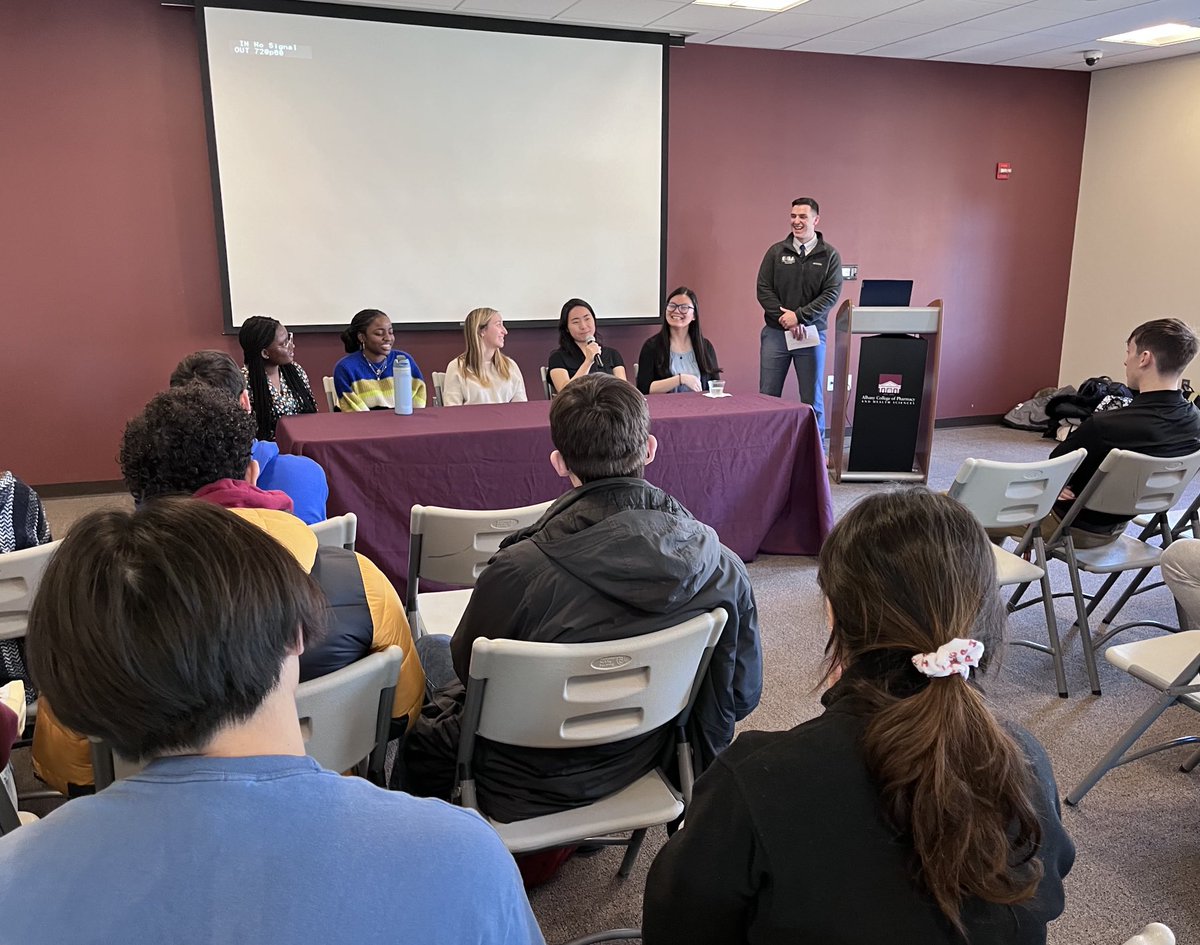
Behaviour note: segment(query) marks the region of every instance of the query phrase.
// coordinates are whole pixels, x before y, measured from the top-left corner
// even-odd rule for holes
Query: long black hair
[[[721,370],[716,362],[709,357],[709,347],[702,334],[700,326],[700,316],[697,298],[693,290],[685,286],[681,286],[668,293],[667,301],[678,295],[686,295],[693,306],[693,319],[688,326],[689,337],[701,375],[714,378],[719,376]],[[673,373],[670,367],[670,351],[671,331],[666,317],[664,304],[660,330],[654,338],[655,377],[669,377]]]
[[[568,314],[574,307],[584,307],[591,315],[595,324],[596,316],[593,307],[585,300],[578,298],[573,298],[566,301],[562,307],[558,326],[559,336],[559,348],[567,353],[579,350],[577,343],[570,333],[568,327]]]
[[[341,332],[340,336],[346,352],[351,354],[363,348],[358,335],[365,332],[373,321],[379,317],[390,318],[380,309],[369,308],[361,310],[354,315],[348,327]]]
[[[272,317],[257,315],[248,317],[239,331],[238,339],[243,351],[243,360],[248,374],[251,403],[257,422],[256,437],[261,440],[274,440],[278,416],[274,409],[269,383],[266,376],[262,351],[273,344],[280,322]],[[281,380],[293,393],[301,405],[301,413],[317,413],[317,407],[311,391],[301,377],[294,362],[280,366]]]

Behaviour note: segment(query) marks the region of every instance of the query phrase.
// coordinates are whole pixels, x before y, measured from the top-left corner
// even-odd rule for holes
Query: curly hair
[[[127,424],[123,436],[119,459],[125,483],[135,500],[140,502],[165,495],[190,495],[205,486],[222,479],[241,479],[250,463],[256,420],[221,390],[197,382],[158,393],[140,414]]]

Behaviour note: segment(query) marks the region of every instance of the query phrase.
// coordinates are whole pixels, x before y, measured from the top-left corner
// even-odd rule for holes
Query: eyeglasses
[[[694,311],[694,306],[687,304],[668,303],[665,310],[669,313],[674,313],[689,314]]]
[[[283,343],[284,346],[294,346],[294,332],[288,332],[286,339]]]

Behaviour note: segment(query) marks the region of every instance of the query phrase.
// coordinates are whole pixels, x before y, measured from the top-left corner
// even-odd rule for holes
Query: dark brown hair
[[[200,350],[189,355],[180,361],[168,380],[171,387],[180,387],[192,382],[200,382],[228,393],[236,400],[246,388],[246,377],[230,355],[220,350]]]
[[[642,477],[644,469],[649,430],[649,416],[644,396],[627,382],[606,374],[591,374],[577,379],[563,389],[551,403],[549,418],[553,443],[571,472],[583,482],[612,477]]]
[[[1149,351],[1154,355],[1157,372],[1167,377],[1179,375],[1195,357],[1198,349],[1198,340],[1192,329],[1183,321],[1173,318],[1164,318],[1146,322],[1135,328],[1127,341],[1132,342],[1136,352]]]
[[[249,718],[279,681],[284,658],[302,637],[309,646],[320,640],[326,608],[320,589],[283,545],[261,530],[216,505],[187,499],[159,499],[137,511],[99,510],[76,523],[50,562],[30,612],[27,653],[33,677],[63,723],[81,733],[107,740],[121,755],[133,759],[202,749],[223,726]]]
[[[702,376],[717,378],[723,372],[718,365],[708,357],[709,346],[701,332],[699,307],[696,293],[688,286],[680,286],[668,294],[661,319],[659,332],[652,338],[655,374],[660,377],[668,377],[673,373],[670,368],[670,349],[671,335],[665,307],[674,296],[683,295],[688,298],[693,308],[693,318],[688,327],[689,339],[696,358],[698,368]]]
[[[993,555],[982,528],[964,505],[918,486],[871,495],[851,509],[836,526],[819,554],[818,580],[834,616],[828,651],[830,673],[842,669],[842,686],[870,707],[862,744],[867,767],[879,790],[885,819],[913,845],[915,874],[952,925],[965,936],[961,913],[964,897],[973,896],[992,903],[1015,904],[1032,898],[1042,877],[1042,865],[1034,856],[1042,837],[1033,801],[1032,769],[1021,748],[993,716],[975,682],[956,675],[932,679],[920,675],[910,661],[914,654],[931,652],[955,638],[974,638],[985,644],[984,667],[1004,646],[1004,613],[997,588]]]

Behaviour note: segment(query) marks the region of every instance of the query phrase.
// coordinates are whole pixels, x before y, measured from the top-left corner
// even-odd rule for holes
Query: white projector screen
[[[198,4],[228,331],[253,314],[271,314],[292,328],[343,327],[358,309],[378,307],[406,327],[457,327],[473,307],[497,307],[511,323],[555,322],[563,302],[574,295],[587,298],[605,320],[654,318],[660,306],[664,268],[664,36],[574,30],[571,35],[523,32],[533,25],[479,20],[425,14],[312,5],[326,15],[223,8],[220,0]],[[309,4],[272,4],[272,10],[303,10]]]

